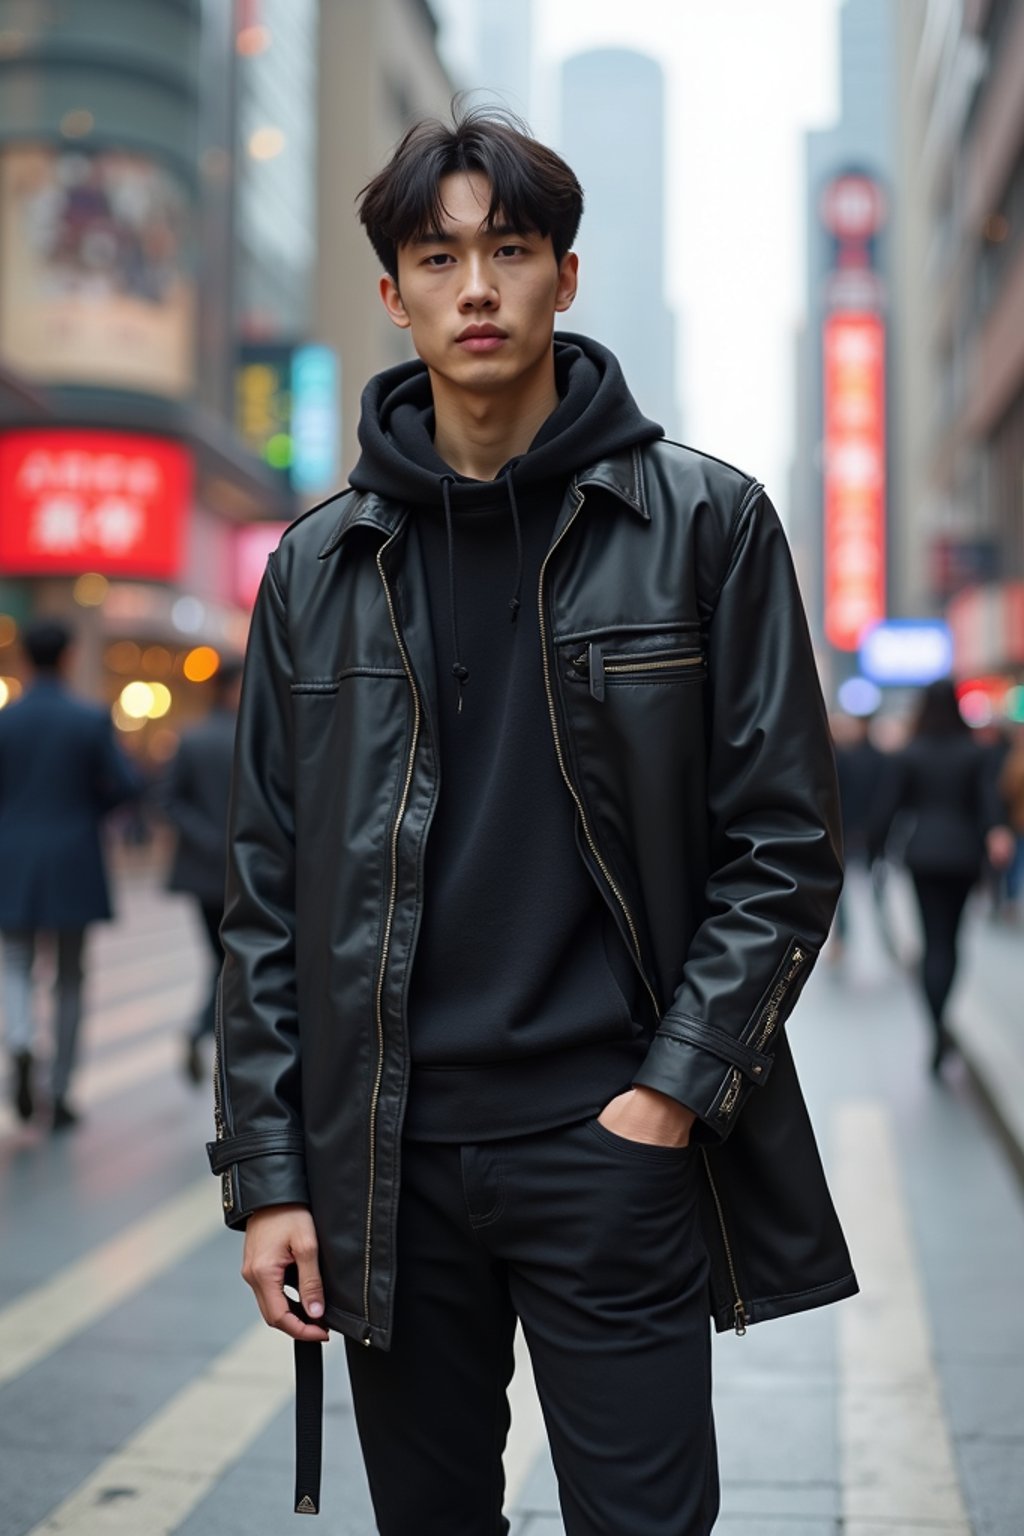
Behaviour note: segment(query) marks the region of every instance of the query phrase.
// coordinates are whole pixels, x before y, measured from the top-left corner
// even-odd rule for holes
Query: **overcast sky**
[[[559,62],[572,52],[607,45],[632,47],[658,58],[667,74],[667,280],[680,331],[680,390],[688,442],[738,464],[765,481],[784,514],[793,432],[793,333],[804,303],[804,203],[802,133],[831,123],[837,110],[837,27],[840,0],[533,0],[537,80],[532,111],[534,129],[543,137],[557,133],[557,77]],[[471,15],[472,0],[435,0],[456,64],[469,54],[459,43],[459,24]]]

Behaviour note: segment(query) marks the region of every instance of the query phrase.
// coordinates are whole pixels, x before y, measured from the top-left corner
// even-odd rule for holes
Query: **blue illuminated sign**
[[[292,446],[290,476],[293,488],[301,495],[316,495],[336,489],[339,475],[340,389],[338,358],[330,348],[322,345],[308,345],[295,349],[291,362],[291,428]]]
[[[867,631],[862,640],[859,651],[859,667],[862,675],[880,686],[921,686],[951,673],[953,661],[952,637],[948,625],[940,620],[899,619],[881,622]]]

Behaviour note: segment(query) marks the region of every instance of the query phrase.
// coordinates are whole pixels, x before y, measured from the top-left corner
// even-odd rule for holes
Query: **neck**
[[[449,382],[431,372],[435,414],[435,447],[440,457],[459,474],[479,481],[493,480],[506,462],[525,453],[542,425],[556,408],[559,399],[555,381],[553,349],[547,350],[536,370],[516,381],[513,386],[500,392],[471,394],[451,386]]]

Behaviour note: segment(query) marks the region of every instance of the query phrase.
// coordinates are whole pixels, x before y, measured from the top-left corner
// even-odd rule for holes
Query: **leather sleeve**
[[[705,919],[695,934],[679,985],[634,1081],[668,1094],[693,1109],[703,1123],[695,1133],[705,1139],[726,1138],[749,1095],[770,1076],[774,1045],[828,932],[842,882],[841,835],[832,743],[806,622],[786,539],[775,511],[760,487],[752,487],[736,513],[726,566],[708,628],[708,804],[712,872],[706,885]]]
[[[221,1176],[225,1219],[240,1228],[253,1210],[266,1205],[308,1201],[303,1138],[295,954],[295,835],[290,681],[291,669],[285,602],[271,557],[254,610],[237,725],[231,802],[226,900],[222,935],[225,957],[220,986],[215,1073],[217,1139],[207,1147],[213,1171]]]

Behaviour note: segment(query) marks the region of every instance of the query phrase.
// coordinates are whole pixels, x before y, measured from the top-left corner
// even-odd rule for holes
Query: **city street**
[[[184,1079],[181,1035],[205,988],[205,945],[189,902],[165,895],[144,866],[120,874],[118,924],[94,933],[85,1061],[72,1096],[85,1117],[79,1130],[53,1138],[42,1124],[23,1130],[0,1108],[0,1536],[171,1536],[273,1536],[293,1530],[291,1347],[264,1327],[238,1274],[242,1242],[222,1228],[217,1182],[208,1174],[203,1144],[212,1131],[209,1095]],[[937,1086],[928,1075],[924,1017],[903,971],[879,940],[865,888],[853,880],[853,941],[839,963],[819,965],[792,1024],[792,1040],[863,1288],[858,1300],[716,1340],[716,1398],[723,1477],[721,1536],[1019,1536],[1024,1526],[1024,1199],[1009,1154],[990,1126],[960,1061]],[[373,1529],[354,1431],[339,1340],[329,1347],[322,1528],[333,1536],[369,1536]],[[515,1381],[514,1428],[507,1463],[514,1536],[558,1536],[562,1525],[526,1364]],[[997,930],[975,909],[953,1018],[1019,1009],[1024,979],[1024,930]],[[887,938],[904,954],[914,939],[898,886],[886,915]]]

